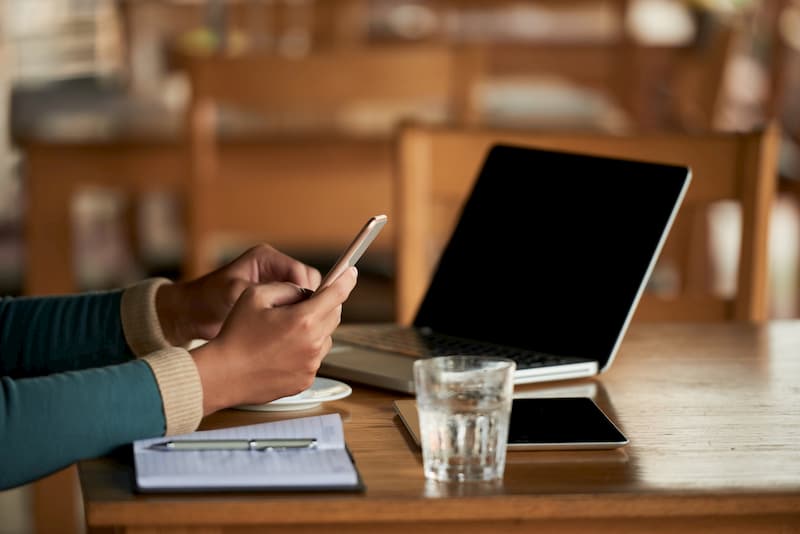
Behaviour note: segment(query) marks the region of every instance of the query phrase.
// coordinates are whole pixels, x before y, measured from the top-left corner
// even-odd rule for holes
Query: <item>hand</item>
[[[300,392],[310,387],[323,358],[330,350],[332,343],[331,335],[340,322],[342,305],[356,284],[357,272],[352,266],[331,285],[308,298],[303,296],[296,285],[289,283],[273,283],[252,286],[244,290],[215,339],[192,351],[202,383],[204,416],[232,405],[262,403]]]
[[[160,323],[167,339],[172,344],[178,346],[184,345],[194,339],[210,339],[215,337],[235,303],[246,289],[255,285],[273,282],[289,282],[301,288],[316,289],[321,281],[321,276],[318,270],[288,256],[263,243],[250,249],[228,264],[198,279],[161,286],[156,296],[156,307]]]

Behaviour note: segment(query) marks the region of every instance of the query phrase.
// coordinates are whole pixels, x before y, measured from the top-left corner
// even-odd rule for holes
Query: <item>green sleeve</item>
[[[152,372],[147,363],[139,359],[125,363],[98,368],[58,373],[43,377],[14,379],[7,377],[0,378],[0,490],[30,482],[67,466],[79,460],[107,454],[115,448],[137,439],[161,436],[165,431],[165,419],[162,407],[162,399]],[[86,355],[94,351],[75,350],[75,354]]]
[[[8,298],[0,299],[0,376],[24,377],[39,376],[51,373],[101,366],[128,361],[134,356],[127,344],[123,331],[120,310],[121,290],[65,296]]]

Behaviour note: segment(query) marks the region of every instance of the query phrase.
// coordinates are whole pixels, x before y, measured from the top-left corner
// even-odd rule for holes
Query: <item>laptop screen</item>
[[[440,333],[509,345],[558,355],[582,357],[598,361],[600,369],[606,365],[623,333],[638,293],[689,178],[688,168],[683,167],[499,145],[491,148],[414,321],[415,326],[428,327]]]

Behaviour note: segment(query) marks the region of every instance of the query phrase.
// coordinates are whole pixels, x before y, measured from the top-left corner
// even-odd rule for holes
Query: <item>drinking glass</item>
[[[414,377],[419,417],[424,473],[426,478],[441,481],[485,481],[502,479],[504,472],[508,431],[513,392],[513,374],[517,365],[511,360],[497,357],[457,355],[430,358],[417,360],[414,365]]]

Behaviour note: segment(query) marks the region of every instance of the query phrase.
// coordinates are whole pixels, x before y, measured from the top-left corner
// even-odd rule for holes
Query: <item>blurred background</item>
[[[325,270],[367,215],[391,211],[391,142],[394,129],[405,121],[478,124],[527,129],[624,133],[655,131],[749,131],[775,122],[781,129],[778,194],[772,213],[770,260],[770,313],[773,318],[798,317],[800,241],[800,0],[2,0],[0,11],[0,291],[6,295],[40,294],[115,287],[157,274],[179,279],[219,263],[257,241],[267,241]],[[255,182],[260,175],[287,181],[283,186],[267,185],[261,214],[227,200],[215,216],[261,222],[263,228],[237,234],[226,227],[207,245],[198,245],[201,234],[185,230],[199,220],[191,212],[193,173],[214,181],[211,170]],[[452,78],[441,93],[414,91],[394,101],[367,91],[379,74],[345,58],[388,50],[395,54],[468,52],[469,61],[453,68]],[[344,321],[388,321],[394,319],[392,234],[389,230],[362,260],[359,286],[345,310]],[[711,214],[711,243],[719,293],[734,292],[739,218],[736,206],[722,205]],[[0,495],[0,533],[35,531],[30,493],[22,490]],[[213,115],[204,114],[204,91],[257,104],[258,114],[236,106],[216,106]],[[410,60],[393,69],[399,85],[419,83],[427,72]],[[245,82],[223,66],[220,58],[258,58]],[[338,57],[334,67],[310,68],[324,55]],[[269,199],[269,190],[293,192],[291,198]],[[322,187],[312,176],[325,172],[332,176]],[[345,104],[330,95],[353,95]],[[234,149],[217,148],[217,138]]]

